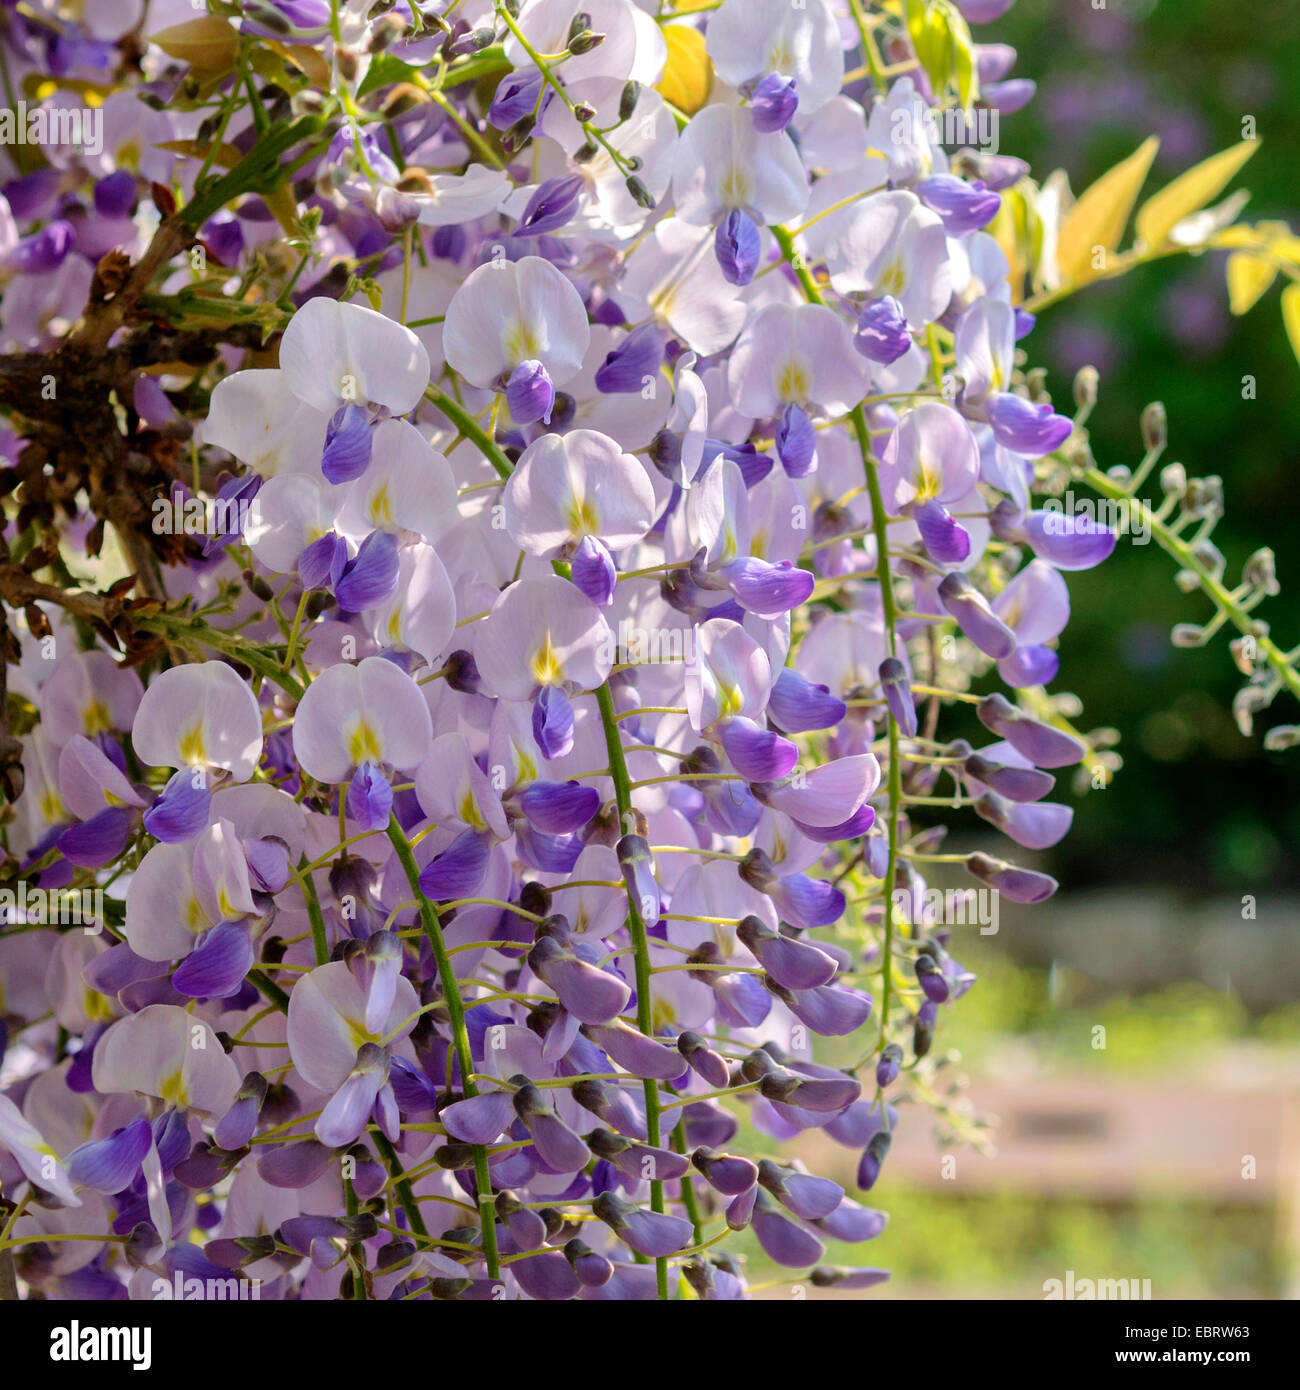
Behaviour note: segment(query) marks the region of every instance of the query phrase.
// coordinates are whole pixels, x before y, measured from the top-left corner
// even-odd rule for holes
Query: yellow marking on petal
[[[743,695],[738,685],[733,684],[720,686],[718,691],[719,701],[719,718],[728,718],[740,714],[744,704]]]
[[[374,526],[382,528],[387,525],[395,525],[388,485],[384,483],[370,497],[368,507],[368,516]]]
[[[459,818],[468,826],[477,830],[485,829],[486,825],[480,813],[472,791],[467,791],[460,804],[458,810]]]
[[[358,724],[350,737],[348,746],[351,760],[354,764],[359,765],[365,762],[381,762],[379,737],[363,718]]]
[[[878,293],[896,296],[903,291],[907,284],[906,273],[900,257],[895,257],[879,276],[875,287]]]
[[[507,328],[503,336],[503,346],[508,363],[514,366],[525,360],[537,359],[540,350],[537,337],[531,326],[524,323],[520,320],[514,320]]]
[[[593,502],[584,497],[580,498],[574,496],[569,502],[565,515],[572,534],[577,537],[589,535],[593,536],[599,534],[600,524],[599,515]]]
[[[47,788],[41,799],[41,813],[44,820],[50,824],[56,824],[69,818],[68,814],[58,793],[52,788]]]
[[[652,1007],[652,1022],[655,1032],[669,1028],[676,1020],[676,1010],[672,1003],[660,995],[656,995],[653,1000]]]
[[[98,699],[92,698],[83,711],[83,722],[87,736],[109,731],[111,727],[111,718],[106,708]]]
[[[777,393],[781,400],[788,403],[797,403],[808,399],[810,394],[810,383],[807,372],[802,362],[790,358],[782,367],[778,382]]]
[[[223,922],[240,919],[244,914],[232,904],[223,886],[218,895],[218,904]]]
[[[512,745],[518,767],[517,785],[526,785],[537,779],[538,774],[538,767],[525,750],[512,740]]]
[[[538,685],[549,686],[558,684],[562,678],[561,663],[552,643],[551,635],[548,628],[543,644],[536,652],[530,661],[530,671]]]
[[[183,1107],[189,1105],[189,1097],[184,1085],[181,1068],[162,1079],[159,1091],[159,1097],[169,1104],[179,1107]]]
[[[191,896],[184,915],[184,924],[192,933],[196,933],[207,926],[206,917],[196,897]]]
[[[394,645],[401,645],[402,609],[400,603],[394,607],[387,623],[387,632]]]
[[[179,749],[182,763],[188,765],[202,764],[206,762],[206,757],[202,726],[201,721],[193,725],[191,729],[182,735],[179,742]]]
[[[749,172],[740,166],[734,164],[728,171],[722,180],[720,201],[725,206],[731,208],[743,208],[752,202],[752,183]]]
[[[784,73],[794,66],[794,61],[791,53],[783,37],[773,45],[769,52],[766,65],[767,71],[774,73]]]
[[[922,456],[919,461],[920,467],[920,480],[918,487],[916,500],[924,502],[937,498],[943,488],[944,482],[941,468],[935,465],[932,460]]]
[[[112,1005],[109,999],[99,992],[87,986],[83,986],[82,995],[82,1010],[92,1022],[111,1022],[115,1016]]]

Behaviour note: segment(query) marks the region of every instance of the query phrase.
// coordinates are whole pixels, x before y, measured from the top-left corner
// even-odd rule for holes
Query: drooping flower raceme
[[[939,144],[929,108],[976,103],[980,72],[1006,77],[1007,51],[972,47],[950,6],[952,73],[913,63],[906,25],[843,0],[738,0],[684,15],[640,0],[475,0],[435,15],[275,0],[228,24],[231,53],[271,40],[272,86],[194,68],[222,113],[216,135],[174,79],[185,37],[61,17],[58,73],[98,83],[123,38],[147,84],[108,97],[109,149],[46,151],[50,168],[7,172],[0,214],[5,340],[37,353],[71,330],[78,356],[125,374],[97,406],[120,455],[61,445],[29,402],[0,445],[22,474],[0,559],[11,631],[3,844],[25,891],[20,929],[0,928],[0,993],[9,1043],[0,1080],[0,1172],[19,1281],[45,1298],[145,1296],[155,1275],[258,1280],[262,1299],[742,1299],[751,1276],[720,1238],[749,1228],[766,1261],[819,1284],[864,1290],[887,1276],[864,1256],[828,1265],[825,1245],[865,1247],[886,1225],[890,1139],[947,1011],[975,982],[954,956],[951,902],[1042,902],[1057,886],[1030,858],[1070,829],[1068,770],[1098,755],[1054,697],[1072,573],[1105,560],[1117,534],[1043,495],[1081,457],[1075,427],[1025,371],[1020,162]],[[54,56],[45,28],[16,13],[0,37],[26,89]],[[817,1130],[844,1152],[833,1180],[805,1170],[798,1140]],[[200,533],[149,525],[148,489],[178,514],[217,509]],[[974,707],[960,739],[943,728],[948,697]],[[942,807],[951,807],[967,848],[945,853]],[[882,34],[897,81],[871,89]],[[106,587],[59,596],[70,575],[95,572]],[[1002,80],[978,109],[1024,96]],[[967,899],[935,874],[968,870]],[[64,910],[103,889],[88,920]],[[202,18],[209,47],[229,22]]]

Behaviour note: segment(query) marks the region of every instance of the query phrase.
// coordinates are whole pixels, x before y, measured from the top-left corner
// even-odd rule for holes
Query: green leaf
[[[1117,248],[1159,145],[1158,137],[1148,137],[1136,151],[1104,174],[1082,194],[1062,223],[1058,236],[1057,259],[1060,273],[1065,282],[1086,282],[1101,273],[1103,268],[1095,265],[1094,257],[1099,249],[1107,255]]]
[[[1163,244],[1173,228],[1185,218],[1205,207],[1224,189],[1258,148],[1259,140],[1247,140],[1214,155],[1182,174],[1148,200],[1137,213],[1136,234],[1146,246],[1154,248]]]
[[[1240,316],[1246,313],[1270,287],[1277,275],[1276,268],[1266,260],[1246,252],[1234,252],[1229,255],[1226,266],[1226,276],[1231,314]]]

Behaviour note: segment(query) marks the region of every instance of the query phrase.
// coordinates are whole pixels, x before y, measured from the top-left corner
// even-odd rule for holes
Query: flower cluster
[[[1071,574],[1106,560],[1118,531],[1041,498],[1060,471],[1091,464],[1081,431],[1025,369],[1026,292],[1057,287],[1050,258],[1029,265],[1006,200],[1033,194],[1020,160],[945,139],[937,114],[1009,114],[1033,95],[1005,46],[970,41],[1004,3],[907,3],[903,19],[853,0],[736,0],[671,8],[646,0],[465,0],[424,10],[309,0],[214,3],[204,18],[176,3],[90,5],[82,27],[12,10],[3,33],[8,75],[60,78],[51,107],[87,118],[80,141],[14,165],[0,201],[10,467],[0,592],[24,616],[9,640],[4,845],[23,906],[0,934],[0,997],[9,1034],[0,1115],[0,1256],[45,1297],[148,1297],[158,1278],[258,1280],[262,1298],[744,1299],[747,1271],[723,1237],[747,1231],[769,1260],[818,1284],[864,1289],[887,1277],[866,1258],[830,1265],[825,1242],[861,1250],[887,1219],[861,1199],[881,1178],[907,1077],[923,1076],[940,1013],[973,985],[926,879],[943,863],[969,872],[972,891],[1037,904],[1057,885],[1016,857],[1060,842],[1073,817],[1054,775],[1096,759],[1053,687]],[[856,1156],[856,1191],[809,1172],[787,1146],[814,1129]],[[1010,842],[1005,855],[943,852],[942,807],[979,817]],[[74,82],[118,77],[102,109],[72,112]]]

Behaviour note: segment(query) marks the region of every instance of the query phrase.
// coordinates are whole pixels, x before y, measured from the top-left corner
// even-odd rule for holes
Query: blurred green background
[[[1298,718],[1294,702],[1282,697],[1244,740],[1229,713],[1232,694],[1242,683],[1227,651],[1227,634],[1198,650],[1173,649],[1168,634],[1174,623],[1208,618],[1209,601],[1177,592],[1171,563],[1154,547],[1122,543],[1113,559],[1096,571],[1070,577],[1074,617],[1062,640],[1060,688],[1076,692],[1085,704],[1084,728],[1110,724],[1121,730],[1122,773],[1108,790],[1082,799],[1073,831],[1054,856],[1066,887],[1098,881],[1194,881],[1232,891],[1259,891],[1300,882],[1300,810],[1294,753],[1263,754],[1262,729]],[[1261,147],[1232,186],[1252,191],[1242,220],[1282,219],[1300,227],[1300,6],[1292,0],[1104,0],[1020,0],[1000,21],[974,29],[975,40],[1009,42],[1020,54],[1013,73],[1038,82],[1036,100],[1001,123],[1001,150],[1026,158],[1039,179],[1062,166],[1076,195],[1152,133],[1162,140],[1145,192],[1149,194],[1195,162],[1242,139],[1242,117],[1254,116]],[[1294,505],[1300,470],[1300,370],[1281,325],[1278,284],[1242,319],[1229,314],[1224,279],[1225,252],[1164,260],[1085,290],[1044,313],[1025,345],[1033,363],[1046,365],[1055,399],[1068,403],[1073,373],[1087,363],[1101,371],[1101,395],[1089,425],[1100,465],[1134,464],[1142,453],[1137,418],[1147,401],[1164,401],[1170,421],[1167,461],[1182,460],[1190,476],[1219,474],[1224,482],[1226,513],[1213,538],[1227,559],[1230,583],[1257,546],[1272,546],[1283,591],[1260,610],[1285,650],[1300,641],[1300,510]],[[1256,379],[1256,399],[1242,400],[1244,375]]]
[[[828,1248],[828,1261],[889,1267],[892,1281],[863,1297],[1043,1297],[1043,1281],[1066,1276],[1151,1279],[1153,1297],[1296,1297],[1300,1244],[1295,1201],[1300,1172],[1300,989],[1268,960],[1300,959],[1300,753],[1263,753],[1263,730],[1300,719],[1293,701],[1282,696],[1245,738],[1229,710],[1241,681],[1222,633],[1203,650],[1174,649],[1170,628],[1210,617],[1208,600],[1176,590],[1173,563],[1155,547],[1123,542],[1107,565],[1069,578],[1074,616],[1062,640],[1059,688],[1083,700],[1080,728],[1117,727],[1123,767],[1109,788],[1078,797],[1071,835],[1037,862],[1061,878],[1062,893],[991,938],[956,931],[952,949],[980,980],[956,1006],[942,1010],[935,1049],[959,1112],[983,1119],[990,1094],[1005,1100],[1019,1086],[1041,1106],[1089,1085],[1117,1108],[1170,1103],[1170,1133],[1134,1141],[1132,1169],[1108,1195],[1086,1180],[1053,1185],[1031,1175],[1023,1156],[1040,1151],[1006,1125],[988,1130],[989,1157],[958,1146],[958,1182],[936,1181],[940,1150],[921,1107],[907,1104],[879,1187],[858,1199],[890,1212],[890,1227],[868,1246]],[[1252,190],[1242,220],[1281,219],[1300,229],[1300,9],[1294,0],[1104,0],[1019,0],[1007,16],[973,31],[977,42],[1009,42],[1019,51],[1013,74],[1039,83],[1034,103],[1001,121],[1001,152],[1027,158],[1038,180],[1063,166],[1076,196],[1152,132],[1163,142],[1144,194],[1242,137],[1242,117],[1253,115],[1262,146],[1232,186]],[[1101,396],[1089,424],[1099,465],[1135,464],[1141,454],[1138,416],[1148,401],[1163,400],[1169,417],[1168,461],[1223,478],[1227,514],[1214,535],[1234,585],[1246,558],[1262,544],[1274,548],[1283,593],[1258,610],[1284,649],[1300,643],[1300,371],[1281,324],[1277,283],[1245,318],[1229,315],[1222,253],[1169,259],[1091,288],[1044,312],[1024,346],[1067,411],[1074,372],[1089,363],[1101,371]],[[1265,1132],[1273,1143],[1263,1181],[1242,1184],[1233,1145],[1251,1149]],[[852,1186],[854,1159],[818,1147],[809,1165]],[[790,1298],[791,1286],[750,1241],[756,1279],[773,1281],[767,1298]],[[1068,1135],[1042,1141],[1074,1173],[1087,1141]],[[1258,917],[1243,920],[1237,905],[1244,894],[1257,896]],[[945,848],[974,847],[964,824]],[[1164,908],[1163,936],[1150,927],[1152,903]],[[1255,377],[1256,399],[1242,399],[1242,376]],[[1098,1024],[1107,1030],[1104,1051],[1088,1044]],[[1118,1134],[1134,1130],[1131,1117],[1107,1120]],[[1253,994],[1237,955],[1252,957]],[[1197,1165],[1220,1165],[1200,1188]],[[923,1130],[922,1151],[898,1147]],[[1226,1133],[1226,1158],[1211,1144]]]

